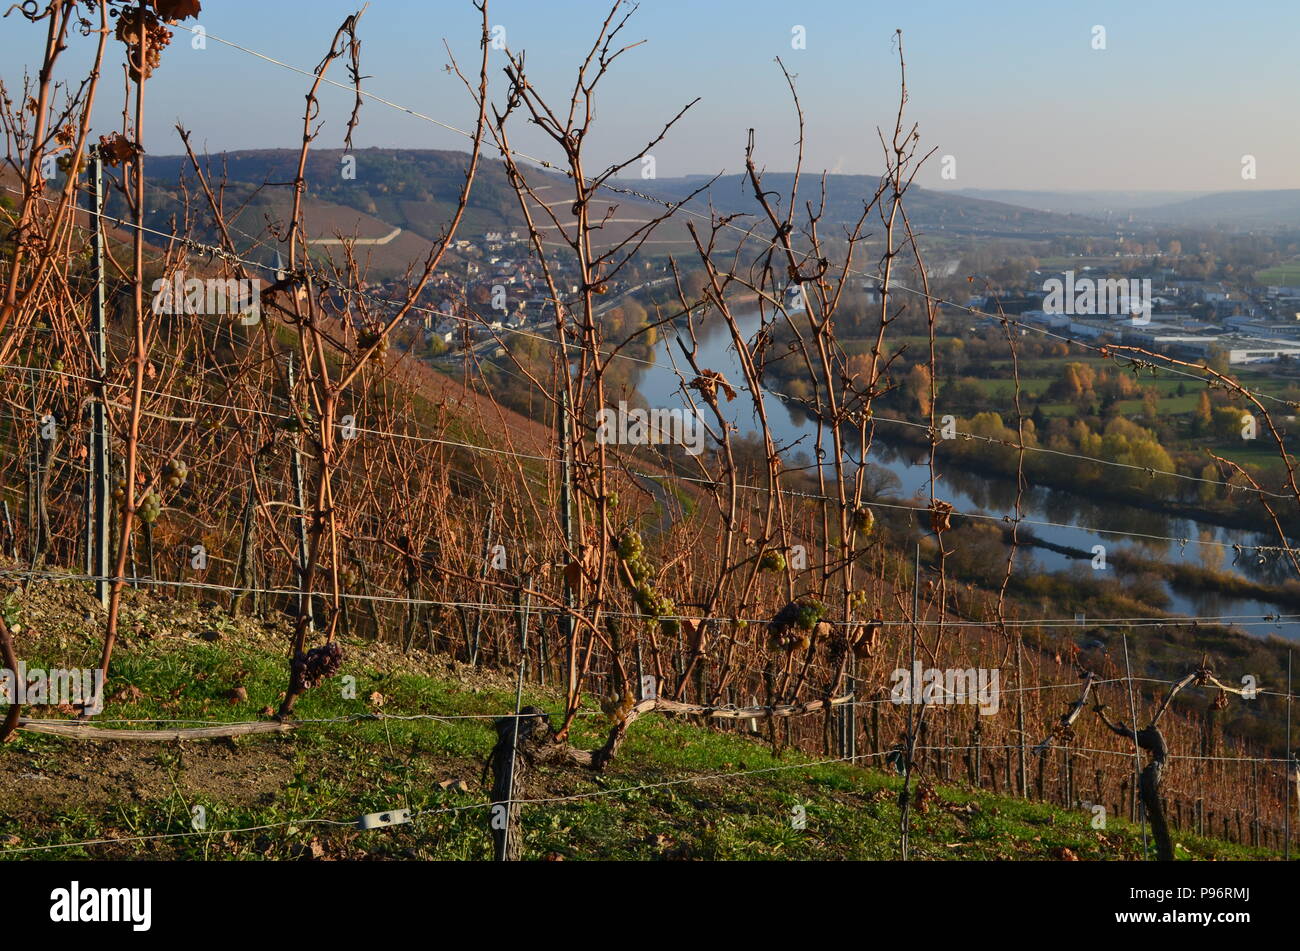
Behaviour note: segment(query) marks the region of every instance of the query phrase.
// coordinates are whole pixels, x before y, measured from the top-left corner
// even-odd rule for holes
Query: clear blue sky
[[[655,152],[660,176],[742,169],[746,129],[756,127],[761,157],[772,170],[792,167],[794,120],[775,55],[796,74],[807,117],[808,168],[875,174],[882,165],[875,128],[892,124],[898,91],[893,28],[903,28],[909,73],[909,118],[919,123],[923,145],[956,157],[957,180],[941,182],[937,160],[919,181],[938,187],[1225,190],[1300,187],[1300,2],[1261,0],[1244,6],[1204,0],[1014,0],[1010,2],[837,0],[643,0],[624,35],[649,42],[622,58],[602,89],[592,147],[595,161],[608,162],[640,144],[687,100],[704,98]],[[149,90],[146,147],[156,155],[180,151],[172,125],[181,120],[209,150],[296,146],[306,79],[209,39],[206,50],[192,50],[187,33],[178,31]],[[445,37],[464,66],[473,67],[477,50],[476,14],[468,0],[373,0],[362,21],[362,62],[369,90],[464,128],[473,120],[469,101],[458,81],[443,71]],[[338,0],[206,0],[200,21],[209,32],[305,68],[317,64],[338,22],[359,4]],[[490,0],[490,22],[504,26],[511,49],[525,49],[535,86],[566,97],[574,72],[608,6],[603,0]],[[364,108],[356,145],[463,149],[465,139],[371,101]],[[13,92],[25,66],[35,66],[44,32],[13,15],[0,21],[0,75]],[[325,96],[321,146],[340,146],[350,100],[338,90]],[[120,73],[104,89],[98,117],[105,130],[120,113]],[[515,146],[537,154],[546,145],[520,124]],[[1258,179],[1244,183],[1239,170],[1245,153],[1257,157]],[[76,37],[69,63],[84,63],[93,40]],[[806,28],[807,49],[791,49],[791,29]],[[1107,50],[1091,48],[1095,25],[1105,26]],[[498,94],[505,88],[497,53],[492,74]],[[120,65],[123,47],[113,42],[110,55]]]

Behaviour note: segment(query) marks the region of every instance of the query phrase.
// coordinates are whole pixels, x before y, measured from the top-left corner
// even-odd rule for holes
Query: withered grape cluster
[[[128,47],[128,67],[131,80],[138,83],[141,78],[139,67],[141,38],[144,38],[144,78],[148,78],[159,64],[161,52],[170,42],[172,34],[152,10],[134,6],[120,11],[115,34],[116,38]]]
[[[336,642],[330,642],[308,650],[306,654],[297,654],[292,663],[293,680],[305,688],[313,688],[324,680],[335,675],[342,665],[343,653],[341,646]]]

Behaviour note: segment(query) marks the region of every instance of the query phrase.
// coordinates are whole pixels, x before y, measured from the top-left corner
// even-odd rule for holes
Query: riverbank
[[[1107,564],[1115,570],[1129,574],[1148,573],[1158,575],[1175,587],[1191,592],[1211,591],[1229,598],[1258,600],[1276,605],[1300,609],[1300,582],[1291,581],[1281,585],[1269,585],[1249,580],[1234,574],[1191,565],[1137,557],[1130,552],[1118,551],[1107,556]],[[1076,560],[1091,562],[1094,557],[1092,552],[1038,538],[1032,531],[1022,529],[1019,535],[1019,544],[1051,551]],[[1011,531],[1005,528],[1003,535],[1006,542],[1010,545]]]
[[[1276,529],[1261,505],[1257,511],[1246,506],[1256,505],[1258,501],[1250,490],[1240,490],[1243,507],[1230,509],[1190,504],[1106,480],[1079,480],[1049,463],[1050,456],[1035,456],[1034,452],[1026,452],[1024,472],[1026,480],[1030,485],[1053,489],[1095,501],[1111,501],[1170,517],[1216,525],[1223,528],[1276,535]],[[1016,478],[1015,450],[1008,447],[992,447],[1010,454],[1011,460],[998,460],[978,454],[964,452],[954,455],[952,441],[940,441],[937,459],[941,467],[953,466],[976,475],[993,476],[1013,482]],[[885,425],[876,426],[874,439],[894,447],[903,446],[929,452],[928,434],[923,430]],[[1289,532],[1300,533],[1300,521],[1282,518],[1283,528]],[[805,410],[811,423],[814,416]]]

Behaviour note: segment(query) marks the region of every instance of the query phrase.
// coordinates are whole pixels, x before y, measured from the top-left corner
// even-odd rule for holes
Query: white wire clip
[[[383,812],[372,813],[361,816],[357,823],[357,827],[364,830],[369,829],[382,828],[412,822],[410,809],[396,809]]]

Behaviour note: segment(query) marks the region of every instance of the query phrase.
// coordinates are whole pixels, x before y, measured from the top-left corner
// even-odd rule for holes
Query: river
[[[1250,548],[1277,544],[1276,536],[1172,516],[1108,500],[1098,501],[1067,491],[1031,486],[1022,500],[1023,525],[1044,541],[1089,552],[1097,545],[1104,545],[1109,556],[1128,548],[1145,557],[1217,568],[1257,581],[1276,583],[1289,577],[1289,566],[1279,557],[1260,565]],[[1300,619],[1263,622],[1260,615],[1297,613],[1265,602],[1175,588],[1164,582],[1171,612],[1193,617],[1248,616],[1238,628],[1258,636],[1274,633],[1300,641]],[[1015,480],[946,466],[940,442],[936,494],[960,511],[1015,514]],[[720,372],[741,391],[734,403],[724,404],[741,434],[753,434],[759,429],[730,336],[715,314],[716,323],[699,335],[699,366]],[[882,442],[880,424],[868,464],[888,470],[899,482],[893,494],[903,501],[929,502],[929,470],[924,449]],[[636,385],[650,407],[679,408],[685,406],[678,375],[673,371],[669,352],[679,368],[687,368],[671,328],[665,328],[654,350],[656,364],[642,371]],[[764,403],[774,438],[782,451],[812,455],[817,425],[770,395]],[[1090,570],[1089,562],[1041,548],[1021,547],[1017,564],[1028,569],[1029,562],[1045,571]],[[1126,538],[1097,530],[1103,529],[1189,540],[1185,546],[1178,541]],[[756,311],[739,319],[747,340],[758,330],[760,318]],[[1198,544],[1202,540],[1242,546],[1244,552],[1234,566],[1234,549]],[[1065,527],[1038,524],[1034,521],[1058,523]]]

